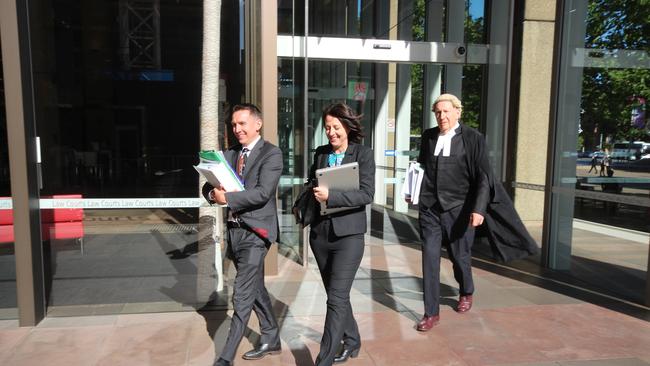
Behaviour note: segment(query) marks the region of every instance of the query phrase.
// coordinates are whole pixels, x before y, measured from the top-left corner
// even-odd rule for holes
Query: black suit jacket
[[[489,201],[489,185],[486,175],[480,167],[480,162],[477,158],[476,153],[485,154],[486,147],[484,137],[477,131],[461,124],[457,133],[463,142],[468,169],[469,179],[469,187],[468,198],[469,202],[464,202],[472,211],[484,215]],[[422,167],[425,171],[436,168],[430,163],[433,156],[439,133],[439,127],[424,130],[421,140],[421,147],[418,160]],[[423,182],[422,186],[423,190],[428,185]],[[424,179],[429,179],[426,174]],[[454,135],[454,140],[458,137]]]
[[[489,188],[485,200],[485,207],[482,202],[475,211],[483,214],[485,218],[484,224],[478,227],[477,234],[475,238],[475,246],[472,250],[477,250],[500,261],[509,261],[535,254],[539,251],[537,245],[528,232],[515,209],[510,198],[499,180],[495,179],[490,166],[484,136],[477,131],[461,124],[461,134],[466,152],[467,162],[471,177],[482,174],[487,178]],[[426,141],[434,147],[437,139],[438,129],[434,128],[425,131],[422,136],[423,147]],[[419,161],[423,160],[422,149]]]
[[[279,229],[276,200],[277,186],[283,169],[282,151],[276,146],[267,141],[260,139],[255,145],[248,155],[243,177],[245,190],[240,192],[226,192],[226,198],[228,209],[235,214],[252,230],[267,242],[271,243],[277,240]],[[224,156],[231,166],[235,168],[242,146],[238,144],[224,152]],[[209,199],[209,193],[214,187],[207,182],[202,188],[203,196],[211,203],[215,203]]]
[[[366,205],[372,203],[374,197],[375,183],[375,164],[372,149],[360,144],[350,143],[341,164],[356,162],[359,164],[359,190],[349,191],[344,192],[333,190],[329,190],[329,196],[327,202],[327,206],[332,208],[343,207],[356,207],[354,209],[332,214],[331,217],[334,233],[338,236],[365,233],[367,229]],[[315,170],[327,167],[328,163],[328,155],[333,151],[330,144],[317,147],[314,157],[314,164],[310,167],[309,178],[315,179]]]

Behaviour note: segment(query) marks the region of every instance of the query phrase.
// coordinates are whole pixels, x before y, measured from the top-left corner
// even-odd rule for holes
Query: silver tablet
[[[330,190],[344,191],[357,190],[359,189],[359,166],[357,162],[345,164],[339,166],[324,168],[316,170],[316,177],[318,182],[318,186],[326,187]],[[321,202],[320,215],[326,215],[355,208],[357,207],[346,207],[328,208],[325,202]]]

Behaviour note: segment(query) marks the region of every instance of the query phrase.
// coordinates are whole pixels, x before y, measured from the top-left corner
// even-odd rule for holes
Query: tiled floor
[[[367,237],[366,251],[352,291],[352,303],[362,336],[362,350],[358,358],[347,361],[350,366],[375,365],[405,366],[422,365],[605,366],[625,366],[650,365],[650,311],[644,307],[626,304],[635,308],[635,317],[600,306],[617,301],[608,296],[603,298],[580,289],[516,270],[489,270],[494,267],[476,259],[474,272],[476,284],[475,306],[469,313],[460,315],[453,311],[457,295],[450,263],[443,258],[441,323],[429,333],[418,333],[413,324],[422,314],[420,252],[418,247],[393,243],[388,240]],[[229,326],[229,311],[195,311],[121,315],[99,315],[80,317],[48,317],[35,328],[20,328],[15,321],[0,321],[0,365],[12,366],[43,365],[111,365],[210,365],[222,348]],[[326,307],[326,298],[313,259],[307,269],[281,257],[279,275],[267,278],[267,286],[274,300],[274,308],[281,324],[283,351],[280,356],[269,356],[260,361],[244,361],[238,357],[256,342],[258,329],[254,316],[250,324],[251,330],[240,346],[236,365],[312,365],[318,351]]]

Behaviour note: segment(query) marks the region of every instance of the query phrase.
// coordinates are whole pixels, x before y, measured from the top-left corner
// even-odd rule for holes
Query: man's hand
[[[225,195],[226,192],[221,185],[219,188],[214,188],[211,192],[212,200],[221,205],[223,205],[227,204],[226,198]]]
[[[326,202],[329,196],[329,192],[327,187],[314,187],[313,189],[314,195],[317,201],[320,202]]]
[[[475,212],[471,214],[470,219],[470,224],[472,227],[476,227],[481,226],[484,220],[484,216],[478,213],[475,213]]]

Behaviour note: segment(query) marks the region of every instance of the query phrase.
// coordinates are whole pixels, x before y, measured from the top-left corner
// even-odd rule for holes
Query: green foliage
[[[479,128],[481,120],[481,99],[483,88],[483,73],[484,67],[479,65],[468,65],[463,68],[462,95],[463,110],[462,119],[463,123],[475,128]],[[465,26],[465,43],[486,43],[486,35],[484,22],[484,18],[480,17],[475,19],[471,17],[468,11],[472,2],[468,0],[466,9]]]
[[[412,85],[411,98],[411,126],[410,131],[411,135],[421,135],[423,123],[423,109],[424,105],[423,96],[423,90],[424,68],[422,64],[416,64],[411,66],[411,81]]]
[[[584,112],[581,118],[585,148],[594,150],[600,140],[600,134],[611,137],[613,141],[624,140],[650,140],[646,131],[634,128],[631,124],[631,103],[634,97],[643,97],[650,100],[650,69],[585,68],[583,71],[582,108]],[[585,41],[585,48],[613,50],[635,50],[650,51],[650,10],[647,6],[650,2],[646,0],[591,0],[588,5],[587,26]]]
[[[410,133],[413,135],[420,135],[422,131],[423,121],[423,90],[424,68],[422,64],[416,64],[411,66],[411,124]],[[415,0],[414,5],[412,32],[413,41],[425,41],[425,0]]]
[[[463,111],[462,122],[476,128],[480,125],[481,96],[483,88],[483,66],[469,65],[463,68],[463,94],[460,96],[464,106]],[[431,106],[424,106],[423,86],[424,68],[420,63],[411,67],[411,81],[412,85],[411,98],[411,135],[421,135],[423,122],[423,112]],[[466,3],[465,32],[465,43],[485,43],[486,30],[483,17],[474,19],[469,15],[468,10],[471,5],[471,0]],[[425,15],[426,3],[431,0],[415,0],[414,7],[412,33],[414,41],[425,41]]]
[[[481,99],[483,79],[483,67],[479,65],[472,65],[463,67],[463,73],[462,96],[463,110],[461,119],[463,123],[474,128],[479,128],[480,124]]]

